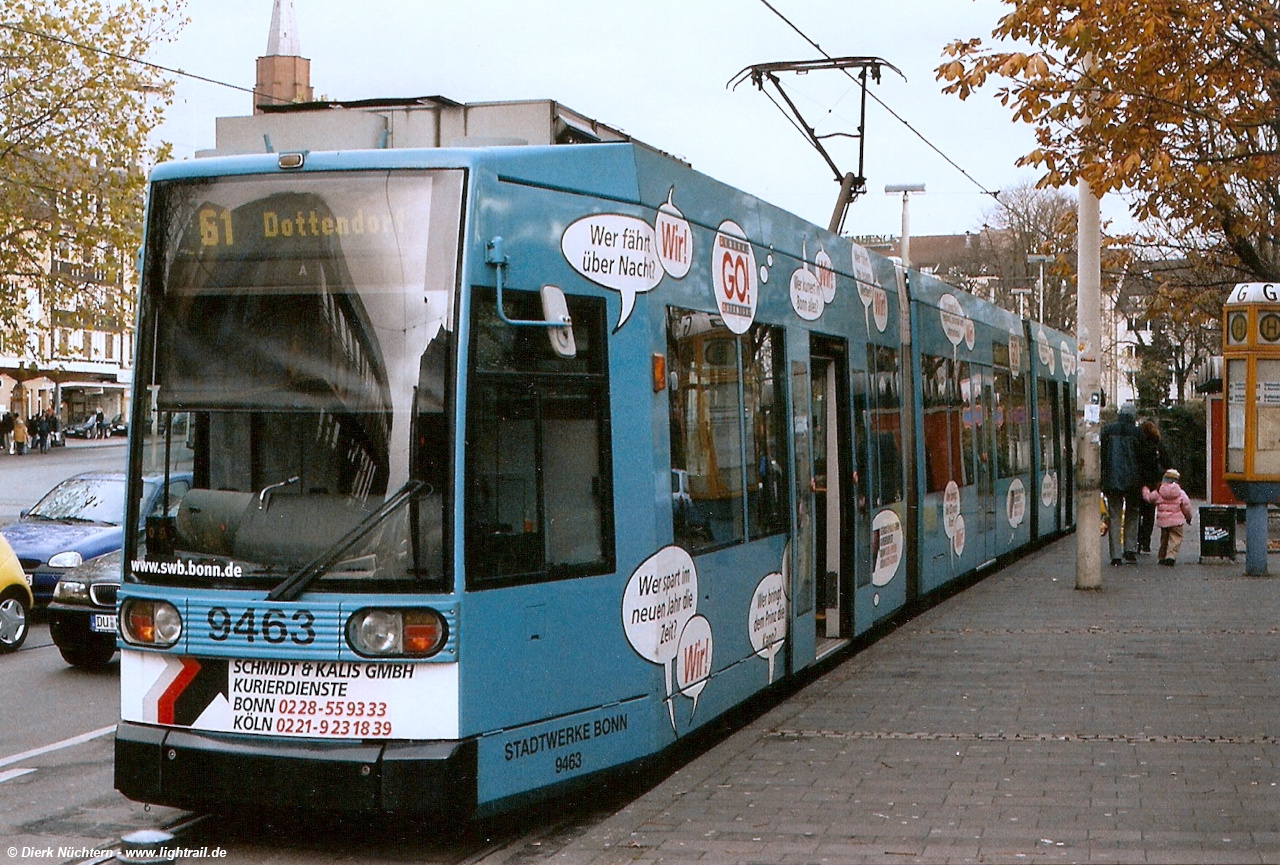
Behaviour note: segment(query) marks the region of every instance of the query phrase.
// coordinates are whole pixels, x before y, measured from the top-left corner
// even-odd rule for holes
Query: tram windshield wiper
[[[302,595],[311,584],[345,556],[347,552],[389,516],[429,486],[418,480],[409,480],[376,510],[340,538],[336,542],[297,571],[290,575],[267,595],[267,600],[278,601],[293,601]]]

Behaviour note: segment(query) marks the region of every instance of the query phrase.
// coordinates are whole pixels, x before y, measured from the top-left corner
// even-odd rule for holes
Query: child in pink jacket
[[[1180,473],[1175,469],[1170,468],[1165,473],[1159,486],[1155,491],[1143,486],[1143,495],[1147,502],[1156,504],[1156,524],[1161,528],[1161,538],[1159,552],[1159,561],[1161,565],[1174,567],[1183,537],[1183,526],[1189,523],[1192,518],[1190,499],[1179,485]]]

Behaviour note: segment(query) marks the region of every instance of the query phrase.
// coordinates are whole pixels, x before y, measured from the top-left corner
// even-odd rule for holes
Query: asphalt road
[[[148,811],[113,790],[112,732],[118,715],[118,660],[99,673],[89,673],[66,666],[50,639],[46,624],[36,624],[20,651],[0,658],[0,768],[0,862],[66,862],[94,858],[80,853],[116,845],[122,833],[141,828],[156,828],[177,817],[180,812],[156,808]]]
[[[50,638],[47,625],[38,619],[21,650],[0,657],[0,862],[69,861],[92,857],[60,854],[63,847],[71,854],[117,842],[123,830],[161,825],[178,813],[165,809],[146,810],[116,793],[112,785],[112,732],[118,715],[118,660],[100,673],[88,673],[66,666]],[[90,442],[74,441],[47,454],[0,455],[0,524],[10,523],[60,480],[83,471],[124,468],[124,438]]]
[[[50,489],[61,480],[84,471],[123,470],[126,452],[124,437],[103,440],[86,441],[73,439],[64,447],[51,449],[46,455],[37,452],[11,456],[7,451],[0,453],[0,526],[17,520],[21,510],[31,507]]]

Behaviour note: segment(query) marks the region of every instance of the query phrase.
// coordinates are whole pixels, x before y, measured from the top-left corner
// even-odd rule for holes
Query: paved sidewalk
[[[922,615],[846,662],[693,761],[615,815],[574,837],[522,849],[509,860],[566,863],[763,863],[782,865],[927,862],[1280,863],[1280,561],[1272,556],[1269,578],[1245,577],[1243,554],[1233,563],[1198,564],[1198,516],[1175,568],[1158,566],[1151,555],[1126,568],[1104,567],[1102,592],[1074,590],[1075,535],[1044,548]]]

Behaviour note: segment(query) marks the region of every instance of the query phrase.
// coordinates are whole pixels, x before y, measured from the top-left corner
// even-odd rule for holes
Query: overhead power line
[[[873,92],[867,92],[870,97],[910,131],[984,193],[999,201],[999,190],[993,191],[987,188],[937,146]],[[805,41],[829,60],[835,59],[780,11],[767,0],[759,1],[772,12]],[[848,70],[842,70],[851,81],[858,82]]]
[[[169,67],[103,49],[46,33],[32,30],[10,23],[0,22],[0,27],[29,36],[54,42],[85,51],[132,63],[159,71],[224,87],[251,94],[257,99],[262,98],[282,102],[286,100],[248,88]]]

